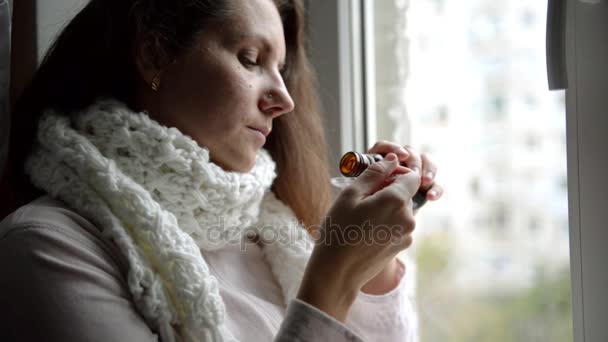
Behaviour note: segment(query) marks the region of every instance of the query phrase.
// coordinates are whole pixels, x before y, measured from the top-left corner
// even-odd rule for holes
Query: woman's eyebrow
[[[252,33],[238,32],[229,36],[228,40],[231,44],[235,44],[247,40],[260,41],[262,44],[265,50],[271,51],[275,49],[268,38],[265,35],[257,33]],[[285,64],[285,56],[282,56],[280,64],[283,65]]]
[[[265,48],[271,49],[272,47],[269,40],[262,34],[254,33],[250,33],[236,32],[238,33],[234,33],[229,36],[229,41],[232,43],[236,43],[240,42],[244,40],[254,40],[261,41]]]

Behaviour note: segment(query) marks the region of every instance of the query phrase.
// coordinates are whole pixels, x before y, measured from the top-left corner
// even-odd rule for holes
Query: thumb
[[[388,191],[395,190],[399,193],[406,194],[408,198],[412,198],[417,192],[420,187],[421,182],[421,178],[417,172],[410,171],[404,174],[401,174],[396,177],[394,182],[384,188]]]
[[[398,168],[399,164],[397,157],[394,153],[388,153],[384,159],[369,166],[360,176],[356,178],[352,186],[354,187],[360,197],[366,197],[382,189],[386,184],[386,179]]]

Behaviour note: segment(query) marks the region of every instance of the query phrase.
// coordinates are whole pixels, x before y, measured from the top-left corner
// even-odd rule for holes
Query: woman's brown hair
[[[24,162],[34,143],[38,119],[44,110],[52,108],[69,116],[87,107],[100,97],[113,97],[133,107],[138,74],[134,61],[135,42],[148,44],[155,60],[160,62],[176,58],[194,46],[198,34],[208,25],[221,22],[231,14],[229,1],[207,0],[92,0],[67,25],[50,48],[33,78],[19,98],[11,114],[11,123],[8,166],[3,178],[4,188],[1,218],[44,193],[33,187],[23,169]],[[327,150],[317,98],[315,77],[306,52],[305,18],[302,0],[274,0],[283,21],[287,51],[286,69],[283,74],[286,85],[297,106],[293,113],[275,119],[274,128],[265,146],[276,161],[278,176],[273,185],[274,193],[293,210],[300,221],[310,230],[318,225],[329,206],[330,192]]]

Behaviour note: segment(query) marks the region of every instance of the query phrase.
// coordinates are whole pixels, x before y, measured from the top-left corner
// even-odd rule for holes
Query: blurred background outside
[[[547,84],[545,62],[545,29],[547,2],[535,0],[496,1],[492,0],[383,0],[373,2],[374,66],[376,107],[375,138],[409,144],[431,154],[439,167],[438,179],[447,191],[439,202],[426,205],[419,214],[413,248],[406,254],[416,261],[416,286],[414,290],[419,312],[421,341],[572,341],[566,163],[565,101],[564,92],[549,92]]]

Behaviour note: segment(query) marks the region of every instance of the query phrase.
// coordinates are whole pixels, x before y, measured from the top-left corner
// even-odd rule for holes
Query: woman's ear
[[[163,59],[165,54],[157,39],[154,38],[148,35],[149,36],[143,36],[135,40],[135,43],[133,51],[133,56],[138,73],[142,80],[151,87],[154,88],[154,84],[158,87],[162,71]]]

